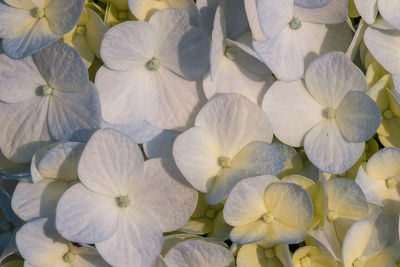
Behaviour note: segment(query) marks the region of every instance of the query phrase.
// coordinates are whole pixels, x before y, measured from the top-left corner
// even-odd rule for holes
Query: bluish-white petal
[[[357,162],[364,150],[365,144],[364,142],[358,143],[348,143],[343,137],[334,119],[326,119],[308,132],[304,140],[304,145],[305,151],[310,161],[321,170],[325,172],[338,174],[344,172]]]
[[[66,2],[63,0],[51,0],[48,4],[45,9],[45,15],[50,27],[51,31],[55,34],[60,36],[72,30],[79,20],[84,9],[85,1],[83,0],[70,0]]]
[[[91,190],[100,194],[115,197],[124,196],[128,194],[134,185],[142,180],[144,170],[143,157],[138,145],[128,137],[116,131],[109,129],[103,129],[96,132],[91,138],[87,144],[83,152],[79,163],[78,170],[79,178],[84,185]]]
[[[67,190],[62,196],[57,204],[55,224],[59,233],[65,238],[71,241],[79,243],[90,244],[101,242],[110,238],[117,231],[120,218],[122,212],[118,206],[115,198],[97,193],[92,192],[80,183],[78,183]]]

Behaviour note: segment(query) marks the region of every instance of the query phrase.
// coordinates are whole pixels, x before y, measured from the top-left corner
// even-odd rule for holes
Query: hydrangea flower
[[[130,20],[135,20],[135,18],[129,9],[128,2],[128,0],[106,0],[103,2],[107,2],[107,6],[105,11],[104,20],[105,24],[109,27],[111,27],[123,22]]]
[[[200,111],[196,118],[195,127],[189,129],[177,137],[173,146],[173,156],[178,167],[187,180],[198,190],[206,194],[206,202],[210,204],[216,204],[223,201],[237,182],[247,177],[266,174],[276,175],[283,169],[285,160],[281,152],[270,144],[272,140],[272,130],[268,118],[258,106],[245,97],[237,94],[224,94],[209,101]]]
[[[39,150],[33,157],[31,167],[32,183],[26,182],[19,182],[13,194],[12,201],[12,207],[14,211],[19,217],[25,221],[32,221],[39,218],[54,218],[57,202],[64,192],[73,184],[78,182],[78,176],[77,171],[79,159],[84,147],[84,143],[69,142],[65,143],[58,143],[47,146]]]
[[[67,43],[76,49],[80,54],[82,59],[85,63],[88,68],[92,65],[95,56],[100,58],[100,44],[105,32],[107,31],[107,27],[100,17],[90,8],[85,8],[82,14],[80,19],[75,27],[69,32],[63,36],[63,42]]]
[[[350,43],[352,36],[347,25],[342,23],[347,19],[347,1],[339,0],[331,1],[328,5],[324,5],[319,8],[304,8],[315,5],[310,2],[304,1],[285,0],[278,6],[274,0],[256,0],[256,7],[248,8],[248,16],[258,16],[259,22],[259,27],[264,35],[264,38],[257,40],[253,43],[255,49],[258,54],[275,75],[278,79],[286,81],[295,81],[299,79],[303,76],[305,67],[314,59],[319,55],[334,50],[345,51]],[[324,24],[338,24],[328,26]]]
[[[64,238],[75,242],[87,244],[95,244],[101,256],[110,264],[120,266],[130,266],[134,264],[149,266],[155,262],[161,250],[163,242],[162,233],[176,230],[185,224],[194,210],[197,199],[197,193],[187,185],[171,160],[154,159],[143,162],[142,154],[138,146],[129,138],[113,130],[99,130],[91,138],[83,151],[78,168],[78,174],[81,182],[73,186],[66,191],[59,201],[56,212],[56,228]]]
[[[344,267],[375,266],[395,266],[395,260],[389,251],[385,249],[388,236],[387,226],[383,220],[379,218],[368,218],[355,222],[347,232],[343,242],[342,254],[343,264]]]
[[[99,255],[95,248],[85,245],[74,244],[64,239],[58,234],[51,221],[45,218],[42,218],[28,223],[21,227],[17,233],[16,238],[17,245],[20,253],[25,260],[24,267],[51,267],[55,266],[72,267],[110,267]]]
[[[2,0],[0,3],[0,38],[3,38],[2,45],[4,51],[10,58],[18,59],[27,57],[56,41],[71,30],[79,20],[85,4],[85,0],[71,0],[66,2],[62,0],[28,0],[24,1],[16,0]]]
[[[252,47],[251,38],[251,33],[247,32],[241,35],[236,40],[232,40],[227,37],[227,28],[224,12],[223,5],[220,4],[216,11],[214,22],[214,28],[212,34],[210,57],[211,66],[209,75],[206,76],[203,82],[203,86],[206,97],[210,100],[213,96],[225,93],[238,93],[247,97],[255,103],[259,104],[268,87],[272,84],[275,79],[269,69],[258,58]]]
[[[245,244],[255,243],[264,241],[277,244],[282,243],[289,244],[302,242],[305,238],[307,233],[307,228],[313,217],[313,204],[307,192],[296,184],[280,182],[278,178],[274,176],[265,175],[246,179],[237,183],[227,199],[223,212],[224,218],[226,222],[234,227],[230,234],[230,239],[234,242]]]
[[[243,245],[239,248],[236,261],[238,267],[245,267],[250,266],[254,267],[277,266],[275,267],[288,266],[293,266],[293,264],[290,253],[288,245],[284,244],[272,245],[266,242],[255,244],[249,244]]]
[[[70,140],[85,141],[95,129],[100,127],[100,102],[96,87],[89,81],[87,69],[76,50],[65,44],[57,42],[47,47],[30,57],[20,60],[12,60],[4,54],[0,55],[0,78],[2,82],[0,86],[0,122],[2,126],[0,130],[0,146],[2,151],[7,158],[18,163],[29,162],[36,151],[43,146],[58,140]]]
[[[99,88],[104,120],[109,123],[118,124],[130,124],[146,120],[156,127],[169,129],[184,128],[192,124],[194,115],[199,108],[200,99],[195,80],[199,79],[208,71],[209,63],[207,56],[209,52],[208,39],[204,31],[199,28],[190,26],[188,14],[183,10],[173,8],[156,12],[148,22],[135,21],[122,23],[110,29],[104,36],[101,47],[101,56],[106,65],[97,72],[96,79],[96,84]]]
[[[398,92],[400,92],[400,30],[386,29],[380,29],[372,27],[368,27],[365,33],[364,37],[364,41],[367,47],[373,56],[386,70],[392,74],[393,81]]]
[[[364,75],[342,52],[330,52],[316,59],[308,68],[305,75],[305,86],[302,81],[292,82],[285,82],[277,81],[267,92],[263,101],[263,108],[271,120],[274,132],[278,139],[286,144],[297,147],[303,146],[310,161],[321,170],[330,173],[342,173],[351,167],[360,157],[364,149],[365,141],[371,138],[378,128],[381,120],[381,113],[375,102],[365,94],[367,87]]]
[[[373,155],[366,164],[361,165],[357,174],[356,181],[363,191],[368,201],[373,204],[384,207],[392,213],[398,214],[400,210],[400,206],[397,201],[400,201],[400,196],[398,192],[398,188],[400,180],[400,149],[396,148],[384,148]]]

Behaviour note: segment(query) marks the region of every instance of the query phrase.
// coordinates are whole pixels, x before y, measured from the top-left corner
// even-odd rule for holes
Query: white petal
[[[36,184],[22,182],[18,184],[13,194],[12,201],[12,206],[13,210],[19,217],[25,221],[32,221],[39,218],[43,218],[54,217],[57,203],[64,192],[68,189],[69,185],[64,182],[51,179],[45,179]]]
[[[360,157],[365,147],[365,143],[350,143],[345,141],[334,119],[327,119],[316,126],[311,130],[307,134],[304,140],[304,145],[305,151],[311,162],[320,169],[325,172],[332,173],[342,173],[355,164]]]
[[[106,129],[110,128],[120,132],[129,137],[138,144],[143,144],[150,141],[151,140],[160,134],[163,130],[155,127],[146,121],[141,121],[137,123],[133,124],[129,124],[125,125],[121,124],[110,124],[103,121],[102,124],[102,129]]]
[[[88,267],[110,267],[110,265],[105,262],[100,256],[96,249],[96,248],[88,246],[83,246],[76,249],[77,254],[75,254],[75,256],[74,260],[71,264],[70,267],[79,267],[83,266]]]
[[[26,58],[21,60],[14,60],[2,53],[0,56],[0,78],[2,82],[0,84],[0,101],[7,103],[16,103],[21,102],[27,100],[36,96],[36,91],[38,88],[46,83],[37,69],[31,57]]]
[[[355,181],[362,190],[368,202],[379,206],[383,206],[383,202],[384,196],[387,190],[388,190],[386,186],[386,181],[384,180],[374,179],[368,175],[366,171],[365,164],[363,164],[359,167]]]
[[[379,12],[384,19],[386,21],[393,26],[399,30],[400,30],[400,19],[398,15],[400,11],[400,5],[399,1],[393,0],[379,0],[378,2],[378,6]]]
[[[131,124],[140,122],[147,118],[150,114],[154,112],[154,103],[156,100],[156,85],[154,73],[142,66],[126,71],[115,71],[103,66],[98,71],[96,75],[95,81],[99,91],[102,108],[103,117],[105,121],[115,124]]]
[[[252,178],[248,178],[241,181],[233,188],[225,204],[223,211],[224,220],[229,224],[233,226],[245,225],[259,219],[267,211],[264,202],[264,194],[265,190],[270,183],[279,181],[279,179],[273,176],[267,175]]]
[[[193,126],[194,122],[194,118],[205,101],[201,86],[197,86],[197,82],[187,80],[177,75],[166,68],[162,67],[155,73],[157,103],[154,107],[154,101],[152,106],[153,110],[151,114],[146,120],[155,126],[164,129],[168,129],[181,130]]]
[[[369,24],[373,24],[375,22],[378,12],[378,0],[354,0],[357,10],[365,21]]]
[[[207,129],[215,139],[219,146],[223,155],[229,157],[233,157],[246,145],[255,141],[263,141],[272,142],[272,129],[270,121],[263,111],[255,104],[245,97],[237,94],[224,94],[209,101],[200,111],[196,118],[195,125]]]
[[[236,93],[244,95],[256,104],[260,103],[262,98],[268,87],[272,84],[273,80],[272,76],[264,77],[255,74],[248,70],[249,62],[244,62],[239,58],[233,61],[225,57],[223,57],[212,78],[209,74],[203,81],[203,87],[205,94],[208,99],[223,93]]]
[[[68,45],[60,42],[57,42],[41,50],[32,56],[35,63],[38,69],[49,86],[57,90],[70,93],[81,91],[82,89],[87,87],[89,80],[88,72],[78,52]]]
[[[364,41],[367,47],[376,60],[388,71],[395,74],[400,74],[400,52],[400,31],[384,31],[370,27],[366,31],[364,37]]]
[[[245,9],[249,23],[253,38],[258,41],[266,39],[265,38],[263,32],[262,32],[257,12],[256,1],[252,0],[244,0]]]
[[[48,21],[51,31],[55,34],[60,36],[72,30],[75,25],[76,25],[80,18],[84,8],[85,2],[84,0],[71,0],[67,2],[60,0],[51,0],[46,7],[45,11],[45,15]]]
[[[129,21],[127,22],[121,23],[107,31],[103,38],[100,51],[101,56],[107,67],[108,67],[114,70],[127,70],[139,66],[144,66],[155,54],[158,42],[156,29],[150,23],[139,21]]]
[[[313,127],[323,120],[322,112],[323,108],[308,92],[301,81],[289,82],[278,81],[273,84],[264,97],[263,104],[263,109],[271,120],[274,133],[280,141],[286,144],[297,147],[302,146],[306,135]]]
[[[50,29],[46,19],[39,19],[33,26],[33,27],[22,35],[12,39],[4,39],[2,42],[2,46],[5,53],[11,58],[16,59],[24,58],[36,52],[54,42],[58,40],[61,36],[53,34]]]
[[[269,229],[267,224],[263,221],[262,220],[258,220],[251,223],[245,225],[239,226],[234,227],[231,232],[230,234],[230,238],[233,242],[241,244],[248,244],[260,242],[265,240],[270,237],[271,237],[271,229]]]
[[[33,26],[36,21],[34,17],[30,15],[30,10],[11,7],[5,4],[2,0],[0,3],[0,21],[2,22],[0,26],[0,34],[1,38],[8,39],[12,39],[17,38],[27,32]]]
[[[396,148],[384,148],[373,155],[368,161],[366,168],[368,175],[374,178],[382,179],[386,179],[390,177],[394,177],[400,173],[400,149]]]
[[[205,197],[207,203],[214,205],[219,203],[223,201],[229,194],[236,183],[243,179],[247,176],[245,170],[236,170],[229,168],[223,168],[220,173],[216,176],[209,191],[207,193]]]
[[[368,220],[360,220],[352,225],[348,231],[343,242],[342,252],[343,262],[346,266],[352,266],[353,262],[359,257],[363,255],[363,252],[367,245],[372,233],[372,226]]]
[[[367,91],[367,84],[364,75],[360,69],[350,61],[350,59],[343,53],[334,51],[323,55],[312,62],[305,73],[305,79],[307,88],[311,95],[325,107],[337,108],[340,103],[349,91]]]
[[[22,163],[31,161],[33,154],[40,148],[52,142],[53,141],[49,134],[47,122],[48,99],[36,97],[35,98],[16,104],[6,104],[0,103],[0,121],[2,125],[8,125],[0,129],[1,150],[7,158],[17,163]]]
[[[152,215],[154,219],[158,222],[163,232],[170,232],[176,230],[184,225],[189,219],[196,207],[197,201],[197,191],[191,187],[179,171],[172,159],[162,159],[158,158],[145,161],[145,167],[144,178],[140,183],[136,183],[130,194],[132,197],[132,203],[136,203],[140,208],[145,210]]]
[[[304,8],[309,8],[313,9],[318,8],[325,6],[331,2],[331,0],[296,0],[294,1],[297,6]]]
[[[298,6],[295,6],[294,11],[294,17],[298,18],[306,22],[326,24],[335,24],[340,23],[346,21],[348,14],[348,0],[332,0],[327,3],[329,1],[323,1],[326,5],[315,8],[310,8]]]
[[[304,56],[303,52],[304,48],[304,34],[302,33],[304,26],[298,30],[293,30],[286,26],[282,31],[270,39],[263,41],[254,41],[253,44],[257,53],[263,60],[267,66],[268,66],[278,79],[286,81],[294,81],[298,80],[303,76],[304,70]]]
[[[120,209],[117,205],[115,198],[95,193],[89,190],[80,183],[78,183],[67,190],[62,196],[57,204],[56,215],[56,221],[55,221],[58,232],[66,239],[79,243],[92,244],[103,241],[108,239],[117,231],[119,220],[121,213]]]
[[[217,144],[215,140],[207,131],[200,127],[194,127],[179,135],[176,139],[173,146],[173,156],[179,169],[187,180],[198,190],[202,192],[206,192],[210,190],[214,178],[221,167],[218,164],[218,157],[221,155]]]
[[[209,75],[211,78],[213,80],[217,70],[223,59],[226,47],[226,23],[224,13],[222,8],[218,5],[216,12],[215,10],[215,15],[213,28],[212,33],[210,52],[210,73]]]
[[[172,157],[172,151],[173,145],[175,140],[179,134],[179,133],[175,131],[165,130],[148,142],[143,144],[143,146],[145,153],[148,158],[157,158],[159,157],[164,158],[168,158]]]
[[[266,142],[261,141],[257,141],[249,144],[244,147],[233,159],[231,164],[231,168],[234,169],[244,170],[247,171],[248,176],[265,175],[265,174],[272,175],[276,175],[281,172],[284,166],[285,158],[281,152],[276,148],[270,144]]]
[[[224,247],[214,243],[201,240],[194,240],[187,240],[180,242],[169,250],[164,259],[168,266],[169,267],[174,267],[189,266],[193,267],[212,266],[230,266],[234,265],[234,258],[231,251]]]
[[[125,196],[137,182],[143,179],[144,166],[142,153],[137,145],[128,137],[116,131],[109,129],[104,129],[96,132],[91,138],[87,144],[83,152],[79,163],[78,170],[79,177],[82,183],[88,188],[97,193],[114,197]]]
[[[274,38],[283,30],[287,27],[293,16],[294,0],[286,0],[280,1],[280,5],[276,5],[276,2],[272,0],[256,0],[256,4],[258,13],[259,22],[262,30],[264,34],[267,38]]]
[[[64,181],[69,182],[76,180],[78,177],[77,169],[79,160],[82,152],[84,148],[85,144],[76,142],[67,142],[65,143],[59,143],[52,146],[49,149],[40,159],[40,161],[38,164],[38,169],[41,175],[48,178],[60,179]]]
[[[97,89],[93,83],[89,82],[87,86],[81,89],[81,91],[76,93],[66,93],[59,91],[54,91],[53,95],[49,104],[48,119],[49,126],[52,137],[57,140],[74,140],[83,142],[87,141],[93,132],[100,128],[101,120],[100,100]]]
[[[129,212],[123,213],[116,231],[112,237],[102,242],[96,244],[96,247],[103,258],[110,264],[114,266],[151,266],[157,259],[162,249],[163,239],[162,232],[157,222],[150,216],[146,213],[136,210],[130,210]]]
[[[209,69],[209,62],[210,42],[209,38],[204,30],[198,27],[190,27],[188,13],[181,9],[175,8],[171,8],[157,12],[150,18],[149,23],[155,27],[158,34],[158,41],[160,45],[158,52],[159,59],[162,65],[185,78],[191,80],[199,80]]]
[[[89,45],[91,49],[95,54],[98,58],[101,58],[100,54],[100,50],[101,42],[103,38],[106,31],[108,30],[106,25],[105,25],[103,21],[95,11],[89,8],[88,8],[84,10],[86,10],[88,14],[89,18],[88,22],[85,26],[87,31],[86,32],[86,38]]]
[[[327,184],[328,204],[328,208],[336,212],[338,216],[359,218],[367,214],[368,210],[368,206],[364,195],[360,187],[352,180],[345,178],[335,178],[329,180]]]
[[[66,267],[63,259],[63,255],[68,252],[68,248],[67,241],[61,238],[61,237],[54,228],[51,221],[44,219],[39,219],[21,226],[16,235],[16,241],[19,251],[23,258],[34,266],[39,266],[48,267],[53,266]]]
[[[313,216],[314,211],[311,199],[307,192],[300,185],[289,183],[272,183],[266,188],[264,196],[265,205],[266,209],[270,212],[279,224],[298,231],[305,231]],[[278,228],[275,233],[277,236],[281,235],[285,236],[285,233],[280,233]],[[290,238],[289,236],[284,238]]]
[[[336,111],[336,121],[343,136],[346,141],[356,143],[366,141],[372,137],[376,132],[381,122],[381,112],[379,108],[373,100],[369,96],[362,92],[353,91],[348,93],[341,102]]]

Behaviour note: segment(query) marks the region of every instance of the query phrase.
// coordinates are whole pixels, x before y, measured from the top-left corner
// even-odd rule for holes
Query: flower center
[[[237,56],[237,51],[236,47],[230,46],[232,47],[227,47],[225,51],[225,56],[230,59],[233,60],[235,60]]]
[[[265,255],[267,258],[271,258],[275,257],[275,253],[273,248],[269,248],[265,249]]]
[[[231,165],[231,159],[228,157],[227,157],[222,156],[218,158],[218,162],[221,167],[224,168],[229,168]]]
[[[120,20],[124,20],[128,18],[128,12],[124,10],[125,11],[119,11],[118,16],[118,17]]]
[[[332,222],[336,220],[338,217],[337,213],[335,211],[331,210],[328,211],[327,219]]]
[[[82,25],[78,26],[77,25],[76,32],[79,36],[80,35],[85,35],[86,33],[86,27]]]
[[[395,187],[396,187],[397,183],[397,181],[393,178],[390,178],[386,179],[386,184],[387,188],[391,189]]]
[[[217,212],[213,209],[208,209],[206,213],[206,216],[211,219],[215,217],[216,213]]]
[[[355,267],[361,267],[365,266],[365,263],[361,258],[357,258],[357,259],[353,261],[352,266]]]
[[[264,214],[262,218],[263,219],[265,223],[269,224],[273,222],[274,218],[272,214],[269,212],[268,212]]]
[[[394,115],[392,111],[390,110],[386,110],[383,115],[385,119],[389,119],[388,120],[393,118]]]
[[[43,8],[35,8],[31,10],[31,14],[34,18],[39,19],[44,17],[45,16],[45,12]]]
[[[65,255],[64,253],[63,260],[67,263],[71,263],[73,262],[75,258],[75,254],[74,254],[71,251],[67,252]]]
[[[148,63],[147,61],[146,65],[147,69],[153,71],[155,71],[159,69],[160,67],[160,61],[156,58],[151,59]]]
[[[42,85],[42,95],[44,96],[48,96],[52,95],[53,91],[53,88],[49,87],[48,85],[44,85],[43,87]]]
[[[301,28],[302,25],[301,21],[295,18],[289,23],[291,29],[296,30],[300,28]]]
[[[312,262],[310,257],[309,256],[305,256],[300,259],[300,263],[301,267],[311,267]]]
[[[121,196],[116,198],[117,204],[119,207],[123,208],[127,207],[130,203],[130,201],[128,197],[126,196]]]
[[[334,109],[329,107],[330,108],[325,108],[322,112],[322,114],[325,118],[330,119],[335,117],[335,111]]]

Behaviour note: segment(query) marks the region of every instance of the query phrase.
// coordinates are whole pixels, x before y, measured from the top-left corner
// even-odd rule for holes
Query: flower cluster
[[[400,265],[400,0],[45,0],[0,0],[0,266],[11,267],[198,267],[394,267]]]

